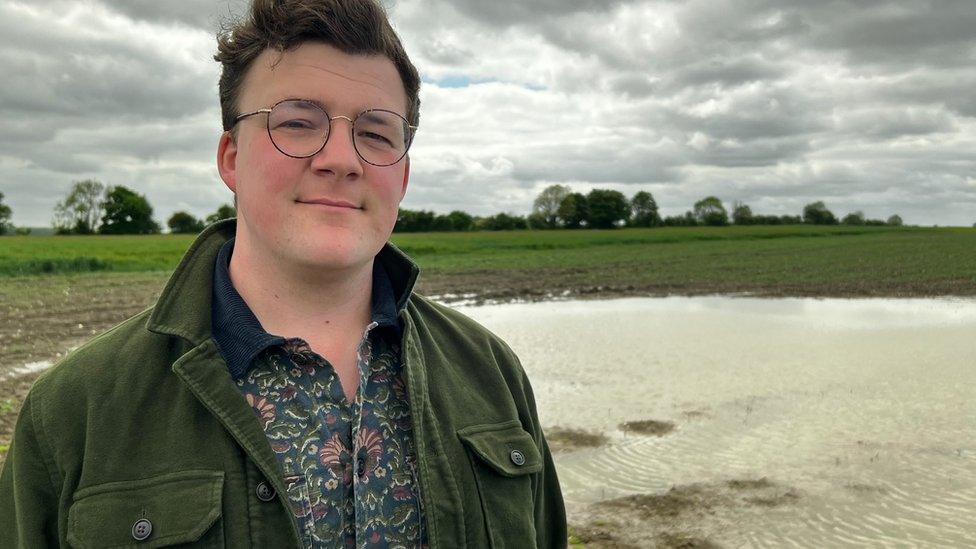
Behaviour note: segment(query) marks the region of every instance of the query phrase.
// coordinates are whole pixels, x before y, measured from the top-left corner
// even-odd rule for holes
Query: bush
[[[830,210],[825,205],[822,201],[806,204],[803,210],[803,222],[807,224],[822,225],[834,225],[838,224],[838,220]]]
[[[167,222],[167,224],[173,234],[196,234],[203,230],[205,226],[204,222],[196,218],[187,212],[181,211],[174,213]]]

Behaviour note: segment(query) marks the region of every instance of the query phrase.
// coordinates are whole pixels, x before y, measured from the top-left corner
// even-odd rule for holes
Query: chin
[[[309,267],[338,269],[354,267],[370,261],[376,254],[359,246],[345,245],[340,242],[322,242],[313,243],[305,249],[297,252],[297,261]]]

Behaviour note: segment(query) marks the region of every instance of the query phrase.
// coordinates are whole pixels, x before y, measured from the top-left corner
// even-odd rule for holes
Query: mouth
[[[296,200],[296,202],[307,205],[322,206],[332,208],[355,210],[360,210],[363,208],[346,201],[340,200],[335,200],[323,198],[315,198],[317,199]]]

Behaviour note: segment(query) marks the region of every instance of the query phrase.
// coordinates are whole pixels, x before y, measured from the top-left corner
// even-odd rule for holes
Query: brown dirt
[[[661,532],[648,539],[643,540],[641,545],[622,540],[622,534],[618,531],[612,531],[604,527],[596,526],[574,526],[573,531],[576,540],[584,544],[589,549],[634,549],[650,547],[661,549],[721,549],[721,546],[705,539],[698,538],[681,533],[669,532]]]
[[[608,437],[599,433],[594,433],[579,429],[567,428],[556,426],[545,429],[545,437],[550,449],[554,452],[568,452],[585,448],[604,446],[608,441]]]
[[[575,535],[589,547],[653,547],[676,548],[714,548],[720,546],[708,538],[723,531],[729,520],[744,509],[778,507],[796,502],[801,496],[794,488],[782,486],[765,478],[755,479],[735,479],[724,482],[675,486],[663,493],[631,495],[599,502],[591,505],[585,515],[586,520],[573,526]]]
[[[620,425],[621,429],[626,432],[630,432],[647,435],[659,436],[663,436],[674,431],[676,426],[673,422],[652,420],[641,420],[626,422]]]
[[[3,461],[20,408],[29,388],[40,373],[11,375],[11,371],[28,363],[40,361],[56,361],[72,348],[139,312],[154,302],[168,277],[168,273],[105,273],[97,275],[8,278],[0,279],[0,465]]]

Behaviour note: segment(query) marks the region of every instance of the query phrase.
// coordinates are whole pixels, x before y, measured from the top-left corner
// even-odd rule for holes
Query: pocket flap
[[[533,438],[517,420],[500,423],[475,425],[458,430],[458,437],[486,464],[500,474],[511,477],[539,472],[542,468],[542,458]]]
[[[74,547],[152,547],[195,542],[221,517],[221,503],[224,475],[222,471],[193,470],[166,474],[144,479],[105,483],[81,489],[75,493],[68,515],[67,541]],[[141,521],[141,525],[136,529],[136,523]]]

